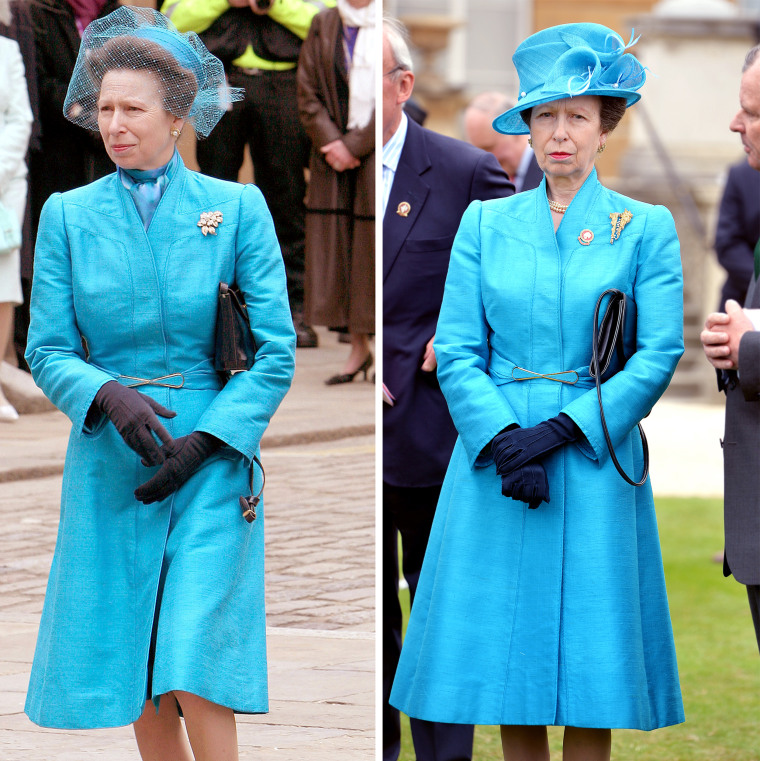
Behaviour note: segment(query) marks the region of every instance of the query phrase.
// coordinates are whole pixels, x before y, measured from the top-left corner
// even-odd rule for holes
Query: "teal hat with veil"
[[[637,102],[641,97],[638,91],[646,80],[646,71],[633,54],[625,52],[639,40],[632,37],[628,44],[614,31],[602,25],[591,23],[575,23],[551,27],[531,35],[518,46],[512,58],[520,80],[520,87],[517,105],[497,117],[493,123],[493,129],[504,134],[528,134],[529,130],[520,113],[540,104],[581,95],[613,96],[625,99],[627,107]]]
[[[161,93],[166,110],[178,117],[188,119],[199,136],[206,137],[228,109],[231,102],[242,98],[242,90],[228,87],[222,62],[211,53],[194,32],[180,33],[166,16],[150,8],[122,6],[108,15],[89,24],[83,33],[80,48],[64,103],[64,116],[70,121],[91,130],[98,130],[97,105],[102,79],[108,71],[128,69],[152,72],[160,81]]]

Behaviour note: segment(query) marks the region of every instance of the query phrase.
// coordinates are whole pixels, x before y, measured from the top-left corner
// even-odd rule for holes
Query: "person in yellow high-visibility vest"
[[[296,97],[296,69],[301,43],[307,35],[313,18],[322,9],[335,6],[336,0],[194,0],[165,0],[161,9],[182,32],[193,31],[199,34],[209,49],[226,64],[230,85],[245,88],[245,99],[233,105],[209,139],[198,143],[197,158],[202,172],[222,179],[237,180],[247,144],[253,161],[255,182],[261,190],[272,214],[287,273],[289,300],[300,348],[317,346],[317,336],[303,321],[305,218],[304,198],[306,189],[304,167],[308,165],[309,142],[299,121]]]

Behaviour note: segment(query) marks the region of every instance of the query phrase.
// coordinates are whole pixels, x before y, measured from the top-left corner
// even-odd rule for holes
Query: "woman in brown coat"
[[[307,197],[305,315],[311,323],[349,332],[351,339],[351,352],[341,372],[326,381],[328,385],[350,382],[360,372],[367,373],[373,361],[368,338],[374,331],[374,303],[375,263],[374,250],[375,162],[374,53],[375,15],[374,0],[338,0],[337,7],[323,11],[315,17],[301,51],[298,69],[298,97],[300,118],[312,143],[310,162],[310,183]]]

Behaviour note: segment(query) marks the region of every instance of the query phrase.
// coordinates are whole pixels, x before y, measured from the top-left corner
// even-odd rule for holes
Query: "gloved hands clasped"
[[[508,429],[497,434],[491,442],[491,450],[497,471],[502,477],[502,493],[517,500],[527,502],[531,508],[537,507],[541,501],[549,502],[549,486],[543,466],[538,460],[567,443],[578,439],[579,431],[573,420],[563,413],[532,427]]]
[[[206,459],[223,445],[222,441],[211,434],[195,431],[188,435],[174,439],[160,422],[157,415],[168,419],[176,417],[176,413],[164,407],[150,397],[115,381],[109,381],[100,388],[92,403],[108,416],[128,446],[141,457],[142,464],[148,467],[162,465],[157,474],[136,489],[134,497],[147,505],[165,499],[187,481]],[[159,447],[154,434],[161,440],[163,446]]]
[[[542,501],[549,502],[549,485],[545,469],[540,462],[531,462],[502,476],[502,494],[515,500],[528,503],[529,508],[534,509],[538,507]]]
[[[113,380],[106,383],[99,389],[94,398],[93,405],[98,407],[111,421],[128,446],[141,457],[144,465],[153,466],[164,462],[164,454],[153,436],[154,432],[165,445],[173,441],[172,437],[159,420],[157,415],[169,419],[175,417],[176,413],[167,409],[148,396]]]
[[[154,476],[135,490],[136,499],[146,504],[163,500],[179,489],[211,454],[220,449],[224,442],[214,436],[204,432],[195,431],[163,446],[161,450],[165,456],[162,466]]]

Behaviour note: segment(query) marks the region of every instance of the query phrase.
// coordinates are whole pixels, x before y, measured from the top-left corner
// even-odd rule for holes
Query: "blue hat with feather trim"
[[[504,134],[529,134],[529,129],[520,114],[537,105],[561,99],[582,95],[612,96],[625,99],[627,108],[637,102],[641,96],[638,91],[646,80],[646,70],[632,54],[624,52],[639,40],[632,37],[627,45],[617,33],[602,25],[591,23],[574,23],[551,27],[533,34],[519,45],[512,58],[520,80],[520,90],[517,105],[497,117],[493,123],[493,129]]]

